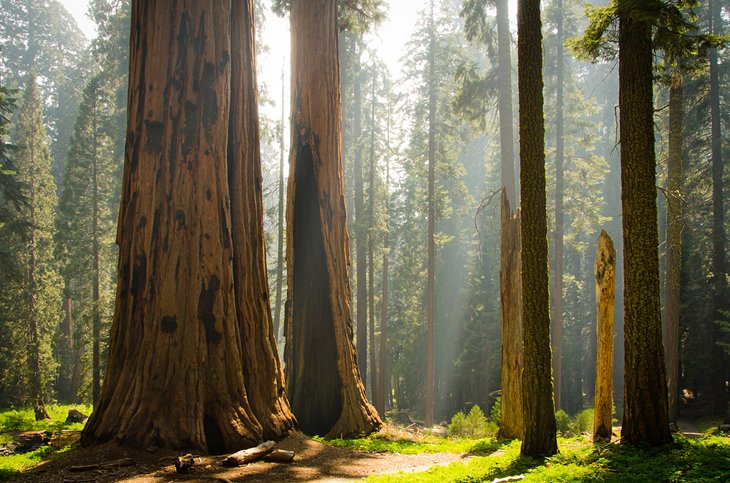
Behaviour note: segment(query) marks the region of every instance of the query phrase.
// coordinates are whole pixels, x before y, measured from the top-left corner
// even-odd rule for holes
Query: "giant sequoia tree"
[[[349,255],[340,142],[341,114],[337,37],[337,0],[294,0],[291,5],[292,59],[292,134],[287,209],[287,275],[286,360],[288,392],[292,407],[304,431],[312,434],[347,435],[372,432],[382,423],[368,400],[358,370],[352,338],[351,294],[348,276]]]
[[[114,439],[134,446],[195,447],[214,452],[236,449],[267,438],[284,436],[294,424],[284,393],[269,309],[263,243],[261,177],[259,156],[252,0],[216,1],[164,1],[154,2],[132,1],[129,109],[122,198],[118,231],[120,249],[118,289],[106,379],[99,402],[81,437],[84,444]]]

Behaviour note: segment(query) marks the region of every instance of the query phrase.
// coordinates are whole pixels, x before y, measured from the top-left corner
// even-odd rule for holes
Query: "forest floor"
[[[457,461],[467,461],[471,456],[466,453],[436,453],[404,454],[385,452],[376,453],[335,447],[309,438],[300,433],[295,433],[276,445],[277,449],[294,451],[296,455],[292,463],[272,463],[260,461],[235,468],[224,468],[219,464],[226,456],[194,455],[195,463],[188,474],[176,474],[174,463],[180,452],[160,451],[153,452],[132,450],[111,443],[91,449],[77,449],[62,453],[18,477],[16,481],[27,482],[142,482],[147,483],[173,481],[242,481],[258,483],[284,481],[290,482],[302,481],[326,483],[356,481],[370,475],[403,472],[422,472],[434,466],[444,465]],[[80,472],[70,471],[72,466],[113,463],[124,458],[135,460],[133,465],[122,467],[108,467]]]

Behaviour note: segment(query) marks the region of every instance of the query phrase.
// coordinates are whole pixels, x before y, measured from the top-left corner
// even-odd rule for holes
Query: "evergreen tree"
[[[22,283],[16,288],[19,302],[13,312],[16,323],[24,329],[25,346],[23,379],[27,384],[25,397],[35,410],[36,419],[45,419],[49,417],[45,407],[55,366],[51,351],[52,336],[60,317],[60,281],[54,262],[55,211],[57,203],[56,187],[51,171],[51,159],[47,135],[44,127],[41,97],[35,75],[30,75],[24,90],[23,104],[18,113],[18,119],[15,135],[16,143],[19,147],[17,159],[18,177],[25,185],[24,193],[29,205],[20,211],[30,224],[27,243],[15,247],[23,273]]]
[[[47,131],[49,135],[54,177],[59,185],[62,174],[69,143],[88,65],[87,42],[70,13],[64,7],[61,2],[42,0],[1,0],[0,6],[0,79],[8,86],[22,86],[32,70],[39,79],[40,96],[44,101],[44,117]]]
[[[521,259],[522,263],[523,343],[525,357],[522,375],[522,395],[524,419],[524,437],[520,453],[531,456],[556,454],[557,447],[550,354],[550,326],[548,272],[544,137],[545,129],[544,124],[542,83],[542,38],[539,0],[521,0],[518,4],[518,72],[520,124],[520,172],[522,219],[521,230],[522,246]]]
[[[113,155],[114,141],[109,134],[109,124],[113,122],[113,94],[102,84],[103,78],[97,75],[86,85],[70,146],[59,206],[59,238],[64,266],[63,273],[74,310],[67,316],[65,331],[66,342],[71,348],[66,367],[61,369],[66,378],[64,392],[72,398],[88,399],[87,382],[91,383],[91,401],[97,401],[100,390],[103,346],[102,335],[108,332],[108,321],[111,314],[113,297],[111,276],[114,272],[115,213],[112,209],[116,178],[116,163]],[[85,355],[91,346],[91,374],[81,368],[90,366]],[[83,372],[83,382],[77,377]]]

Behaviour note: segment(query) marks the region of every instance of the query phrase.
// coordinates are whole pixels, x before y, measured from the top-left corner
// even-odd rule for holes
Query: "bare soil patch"
[[[295,433],[277,444],[276,448],[293,451],[297,454],[292,463],[272,463],[260,461],[236,468],[224,468],[219,463],[226,457],[194,454],[195,462],[188,475],[177,474],[174,465],[176,458],[185,452],[164,450],[154,451],[136,450],[110,443],[93,448],[79,448],[63,454],[38,466],[18,479],[23,482],[138,482],[151,483],[173,481],[241,481],[261,483],[266,482],[331,482],[354,481],[372,474],[424,471],[430,467],[467,459],[468,454],[444,453],[426,453],[415,455],[387,453],[373,453],[333,447],[313,440],[300,433]],[[114,462],[125,458],[132,458],[136,465],[116,468],[108,468],[79,472],[69,471],[72,466]]]

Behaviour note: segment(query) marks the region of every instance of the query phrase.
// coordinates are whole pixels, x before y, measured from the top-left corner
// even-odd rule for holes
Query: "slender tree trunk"
[[[424,423],[429,428],[434,422],[435,362],[435,227],[435,161],[436,101],[435,70],[435,46],[433,0],[430,5],[429,44],[428,57],[429,67],[428,144],[428,215],[427,248],[428,252],[427,271],[427,311],[425,401]]]
[[[92,231],[92,302],[92,399],[95,405],[99,402],[101,389],[100,344],[101,321],[100,314],[100,238],[99,191],[98,142],[97,135],[98,131],[97,118],[97,93],[96,90],[93,94],[92,115],[93,137],[92,144]]]
[[[375,91],[377,76],[374,69],[373,73],[371,99],[371,128],[370,151],[368,210],[368,298],[369,336],[370,342],[369,347],[371,392],[374,402],[379,400],[377,392],[378,377],[376,353],[375,324],[374,273],[374,238],[375,232],[374,207],[376,200],[375,171],[376,164],[375,153],[375,106],[376,102]]]
[[[302,429],[308,433],[337,437],[371,432],[382,425],[377,413],[369,403],[359,374],[352,337],[351,293],[347,270],[349,257],[340,145],[341,109],[337,39],[337,0],[293,0],[291,12],[292,51],[292,136],[287,207],[287,262],[288,296],[286,320],[287,345],[285,353],[289,397]]]
[[[100,399],[82,435],[82,444],[114,440],[138,447],[197,448],[214,452],[231,451],[255,444],[265,438],[284,437],[294,424],[284,393],[269,309],[263,242],[262,192],[257,121],[253,13],[253,2],[161,1],[153,3],[133,0],[127,138],[121,207],[117,238],[120,248],[119,281],[106,376]]]
[[[520,211],[512,211],[507,196],[507,191],[503,190],[501,201],[501,246],[500,289],[502,324],[501,379],[501,420],[499,436],[503,438],[521,439],[524,435],[521,374],[524,363],[524,353],[522,345],[522,300]]]
[[[666,230],[664,327],[663,339],[666,359],[668,394],[668,414],[669,422],[676,423],[678,409],[679,385],[679,330],[680,308],[680,285],[683,223],[682,218],[682,178],[683,162],[682,158],[683,130],[683,76],[677,72],[674,76],[670,89],[669,112],[669,138],[667,180],[667,199]]]
[[[285,147],[285,137],[284,133],[285,119],[285,88],[284,83],[285,79],[284,70],[283,65],[281,78],[282,84],[281,107],[279,176],[278,189],[278,226],[277,251],[276,297],[274,315],[274,332],[276,340],[279,341],[280,333],[281,311],[283,295],[283,276],[285,260],[284,259],[284,238],[285,234],[284,219],[285,204],[284,203],[284,192],[285,188],[284,181]]]
[[[710,73],[710,93],[712,144],[712,199],[713,213],[712,236],[713,243],[712,266],[713,298],[714,304],[712,321],[723,320],[723,311],[728,310],[727,293],[727,274],[725,248],[723,185],[722,129],[721,124],[719,71],[717,48],[712,48],[709,53]],[[710,379],[711,383],[710,389],[714,413],[724,415],[727,405],[727,396],[726,381],[728,374],[726,358],[722,348],[718,343],[722,338],[722,333],[717,323],[711,322],[711,343],[712,359]],[[720,0],[710,0],[711,33],[718,35],[722,34],[722,21]]]
[[[378,389],[376,392],[376,408],[382,416],[385,414],[386,404],[390,401],[386,397],[386,383],[388,375],[387,365],[388,361],[388,308],[389,257],[390,243],[389,239],[390,199],[389,191],[390,179],[390,115],[391,117],[390,93],[388,93],[388,111],[386,141],[386,171],[385,194],[385,225],[383,255],[383,273],[381,307],[380,338],[379,364],[378,381]]]
[[[500,137],[501,181],[504,192],[501,203],[500,250],[500,295],[502,322],[501,333],[502,343],[501,382],[502,394],[501,398],[502,418],[499,433],[502,438],[521,438],[523,433],[522,422],[521,377],[522,359],[522,302],[521,298],[519,216],[516,212],[519,202],[516,192],[514,148],[513,115],[513,102],[511,72],[511,37],[509,27],[508,1],[504,0],[495,0],[498,43],[498,106]]]
[[[362,158],[362,100],[361,83],[362,79],[360,51],[361,45],[361,38],[357,35],[355,43],[354,103],[354,129],[353,138],[355,143],[354,150],[355,217],[354,222],[355,227],[356,269],[356,299],[357,361],[363,383],[367,388],[367,314],[367,229],[364,205],[364,190]]]
[[[554,244],[555,248],[554,299],[554,309],[552,331],[551,335],[553,356],[552,356],[555,397],[555,408],[561,408],[562,378],[562,339],[563,317],[563,298],[564,244],[564,149],[564,118],[563,114],[564,94],[564,63],[563,36],[563,0],[558,0],[556,6],[558,18],[556,35],[557,39],[556,78],[556,151],[555,166],[556,170],[555,193],[555,223]]]
[[[625,314],[624,407],[622,438],[625,442],[659,444],[672,442],[667,416],[667,394],[663,350],[661,340],[661,316],[659,298],[658,236],[657,221],[652,92],[652,52],[651,27],[633,18],[633,4],[627,0],[619,0],[619,87],[621,172],[625,286],[624,291]]]
[[[607,442],[611,440],[612,432],[613,371],[613,334],[614,316],[616,252],[611,239],[606,232],[602,230],[597,242],[595,266],[596,291],[597,335],[597,352],[596,375],[594,405],[593,442]]]
[[[522,215],[521,236],[524,365],[522,372],[522,393],[524,420],[524,436],[520,453],[531,456],[556,454],[557,449],[550,353],[550,321],[545,170],[542,64],[542,38],[539,0],[519,0],[518,5],[518,51],[521,182]]]

